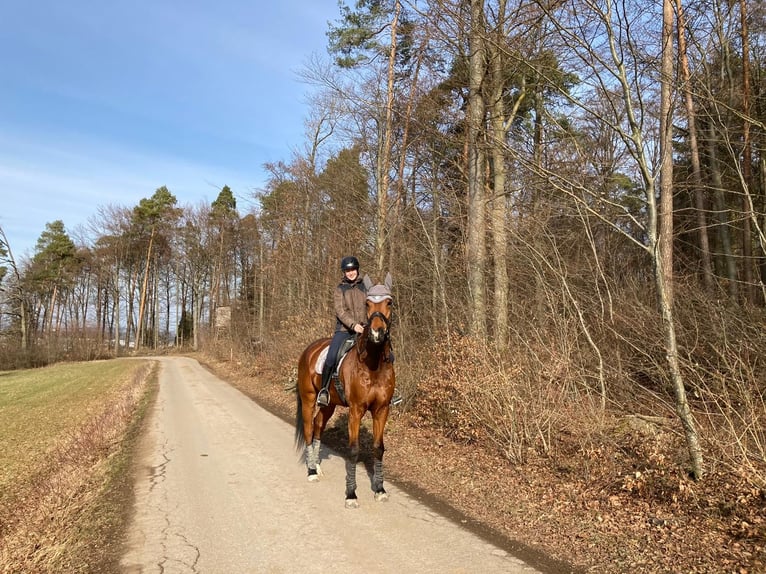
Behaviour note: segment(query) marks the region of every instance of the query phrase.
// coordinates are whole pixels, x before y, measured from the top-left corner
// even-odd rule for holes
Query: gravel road
[[[436,513],[387,481],[390,501],[376,504],[363,466],[357,472],[360,509],[344,508],[345,471],[342,457],[331,451],[322,462],[324,477],[319,483],[309,483],[293,445],[293,428],[258,405],[189,358],[160,358],[159,397],[150,415],[141,450],[136,481],[135,511],[121,565],[126,573],[333,573],[531,573],[537,570]]]

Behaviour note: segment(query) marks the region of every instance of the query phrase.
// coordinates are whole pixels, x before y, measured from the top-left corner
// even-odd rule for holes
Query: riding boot
[[[398,406],[403,402],[403,398],[396,387],[389,403],[393,406]],[[394,355],[393,350],[389,350],[388,361],[393,364],[394,362]]]
[[[330,401],[329,387],[333,369],[333,367],[327,363],[325,363],[322,372],[322,385],[317,397],[317,404],[321,407],[329,405]]]

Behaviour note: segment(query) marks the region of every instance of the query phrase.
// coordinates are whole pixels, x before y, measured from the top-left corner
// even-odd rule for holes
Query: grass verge
[[[0,373],[0,427],[10,429],[0,439],[0,572],[112,572],[118,570],[120,534],[127,519],[125,497],[129,496],[132,478],[129,469],[130,451],[134,450],[140,422],[156,390],[153,362],[132,360],[117,360],[101,362],[65,364],[40,369]]]

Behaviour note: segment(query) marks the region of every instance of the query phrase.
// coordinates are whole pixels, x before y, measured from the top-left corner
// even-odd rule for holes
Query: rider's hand
[[[363,333],[364,329],[364,328],[361,324],[357,323],[353,326],[354,333],[355,332],[359,334]]]

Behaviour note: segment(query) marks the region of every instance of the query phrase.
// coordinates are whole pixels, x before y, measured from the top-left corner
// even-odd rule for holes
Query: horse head
[[[390,273],[387,273],[383,284],[373,285],[371,279],[366,274],[363,280],[364,284],[367,289],[366,303],[367,325],[367,336],[370,343],[377,344],[382,344],[387,340],[389,333],[393,303],[393,299],[391,291],[392,283],[392,277]]]

